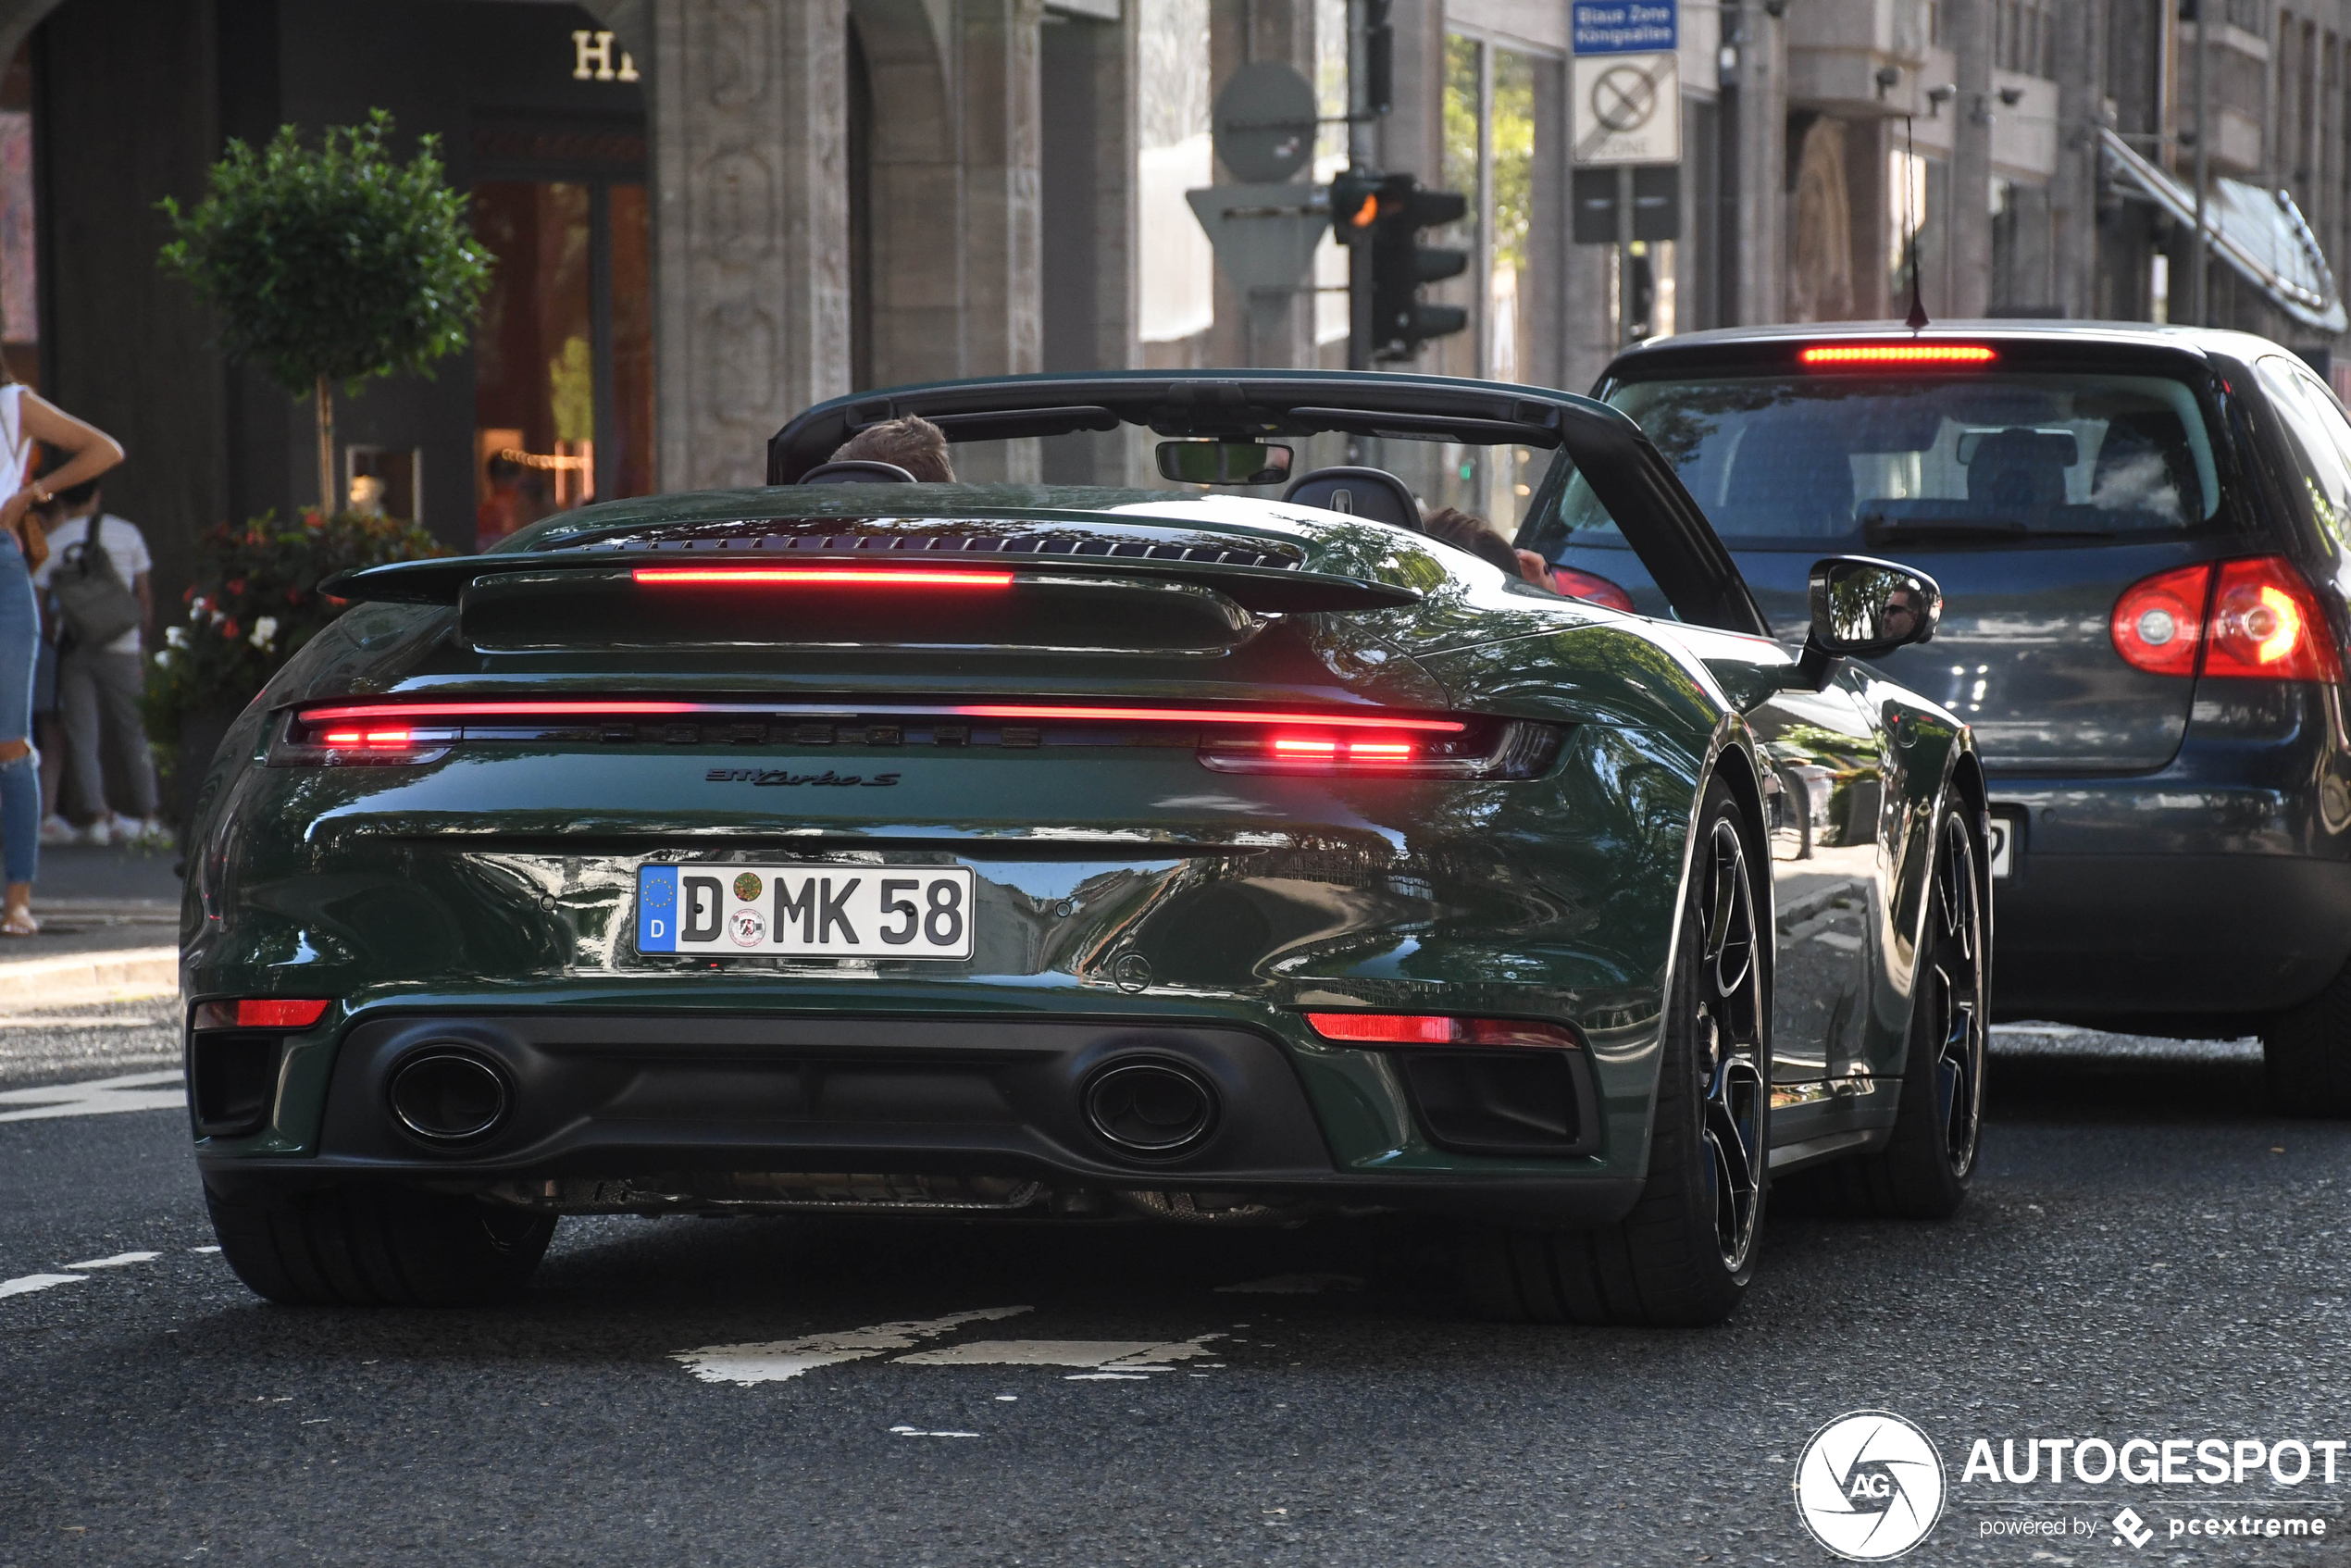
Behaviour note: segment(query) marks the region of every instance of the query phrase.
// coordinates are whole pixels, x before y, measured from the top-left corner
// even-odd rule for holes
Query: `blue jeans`
[[[0,546],[0,741],[31,739],[33,684],[40,641],[40,625],[36,595],[21,550],[12,536],[0,536],[7,541]],[[0,854],[7,883],[31,883],[37,872],[41,807],[37,761],[31,754],[0,765]]]

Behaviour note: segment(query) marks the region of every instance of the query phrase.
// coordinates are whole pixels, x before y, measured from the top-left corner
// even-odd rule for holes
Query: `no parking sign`
[[[1580,167],[1678,163],[1681,158],[1677,0],[1574,0],[1572,8],[1572,67],[1573,161]]]

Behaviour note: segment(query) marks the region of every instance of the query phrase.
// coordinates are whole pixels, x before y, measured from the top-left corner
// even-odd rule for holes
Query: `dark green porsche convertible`
[[[1768,1189],[1792,1177],[1847,1210],[1940,1216],[1961,1201],[1977,1155],[1990,941],[1982,777],[1968,729],[1866,662],[1934,635],[1940,596],[1919,573],[1855,556],[1814,566],[1809,627],[1770,628],[1675,474],[1623,415],[1567,393],[1393,374],[1225,373],[1014,378],[865,393],[812,408],[770,442],[768,488],[615,503],[561,514],[482,555],[376,567],[331,586],[357,604],[292,661],[230,731],[200,795],[182,929],[191,1111],[204,1184],[227,1261],[272,1300],[347,1304],[477,1301],[522,1286],[562,1214],[810,1213],[1243,1224],[1391,1208],[1458,1216],[1468,1286],[1489,1310],[1535,1320],[1679,1325],[1722,1319],[1750,1280]],[[1524,461],[1526,530],[1615,529],[1627,580],[1511,571],[1428,534],[1399,467],[1497,453]],[[914,483],[890,465],[829,460],[856,431],[916,414],[943,429],[960,462],[1017,477],[1073,441],[1145,478],[1137,487]]]

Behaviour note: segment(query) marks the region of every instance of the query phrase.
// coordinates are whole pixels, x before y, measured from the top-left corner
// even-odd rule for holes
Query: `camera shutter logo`
[[[1899,1556],[1925,1538],[1940,1517],[1946,1500],[1947,1477],[1939,1453],[1924,1432],[1908,1419],[1885,1411],[1860,1411],[1835,1419],[1817,1431],[1807,1443],[1798,1461],[1793,1489],[1799,1515],[1810,1534],[1830,1552],[1852,1562],[1882,1562]]]

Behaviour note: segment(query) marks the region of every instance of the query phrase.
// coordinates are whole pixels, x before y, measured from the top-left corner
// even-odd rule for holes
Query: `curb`
[[[157,946],[0,963],[0,1007],[24,1003],[71,1005],[101,1002],[120,998],[176,993],[178,988],[180,953],[176,946]]]

